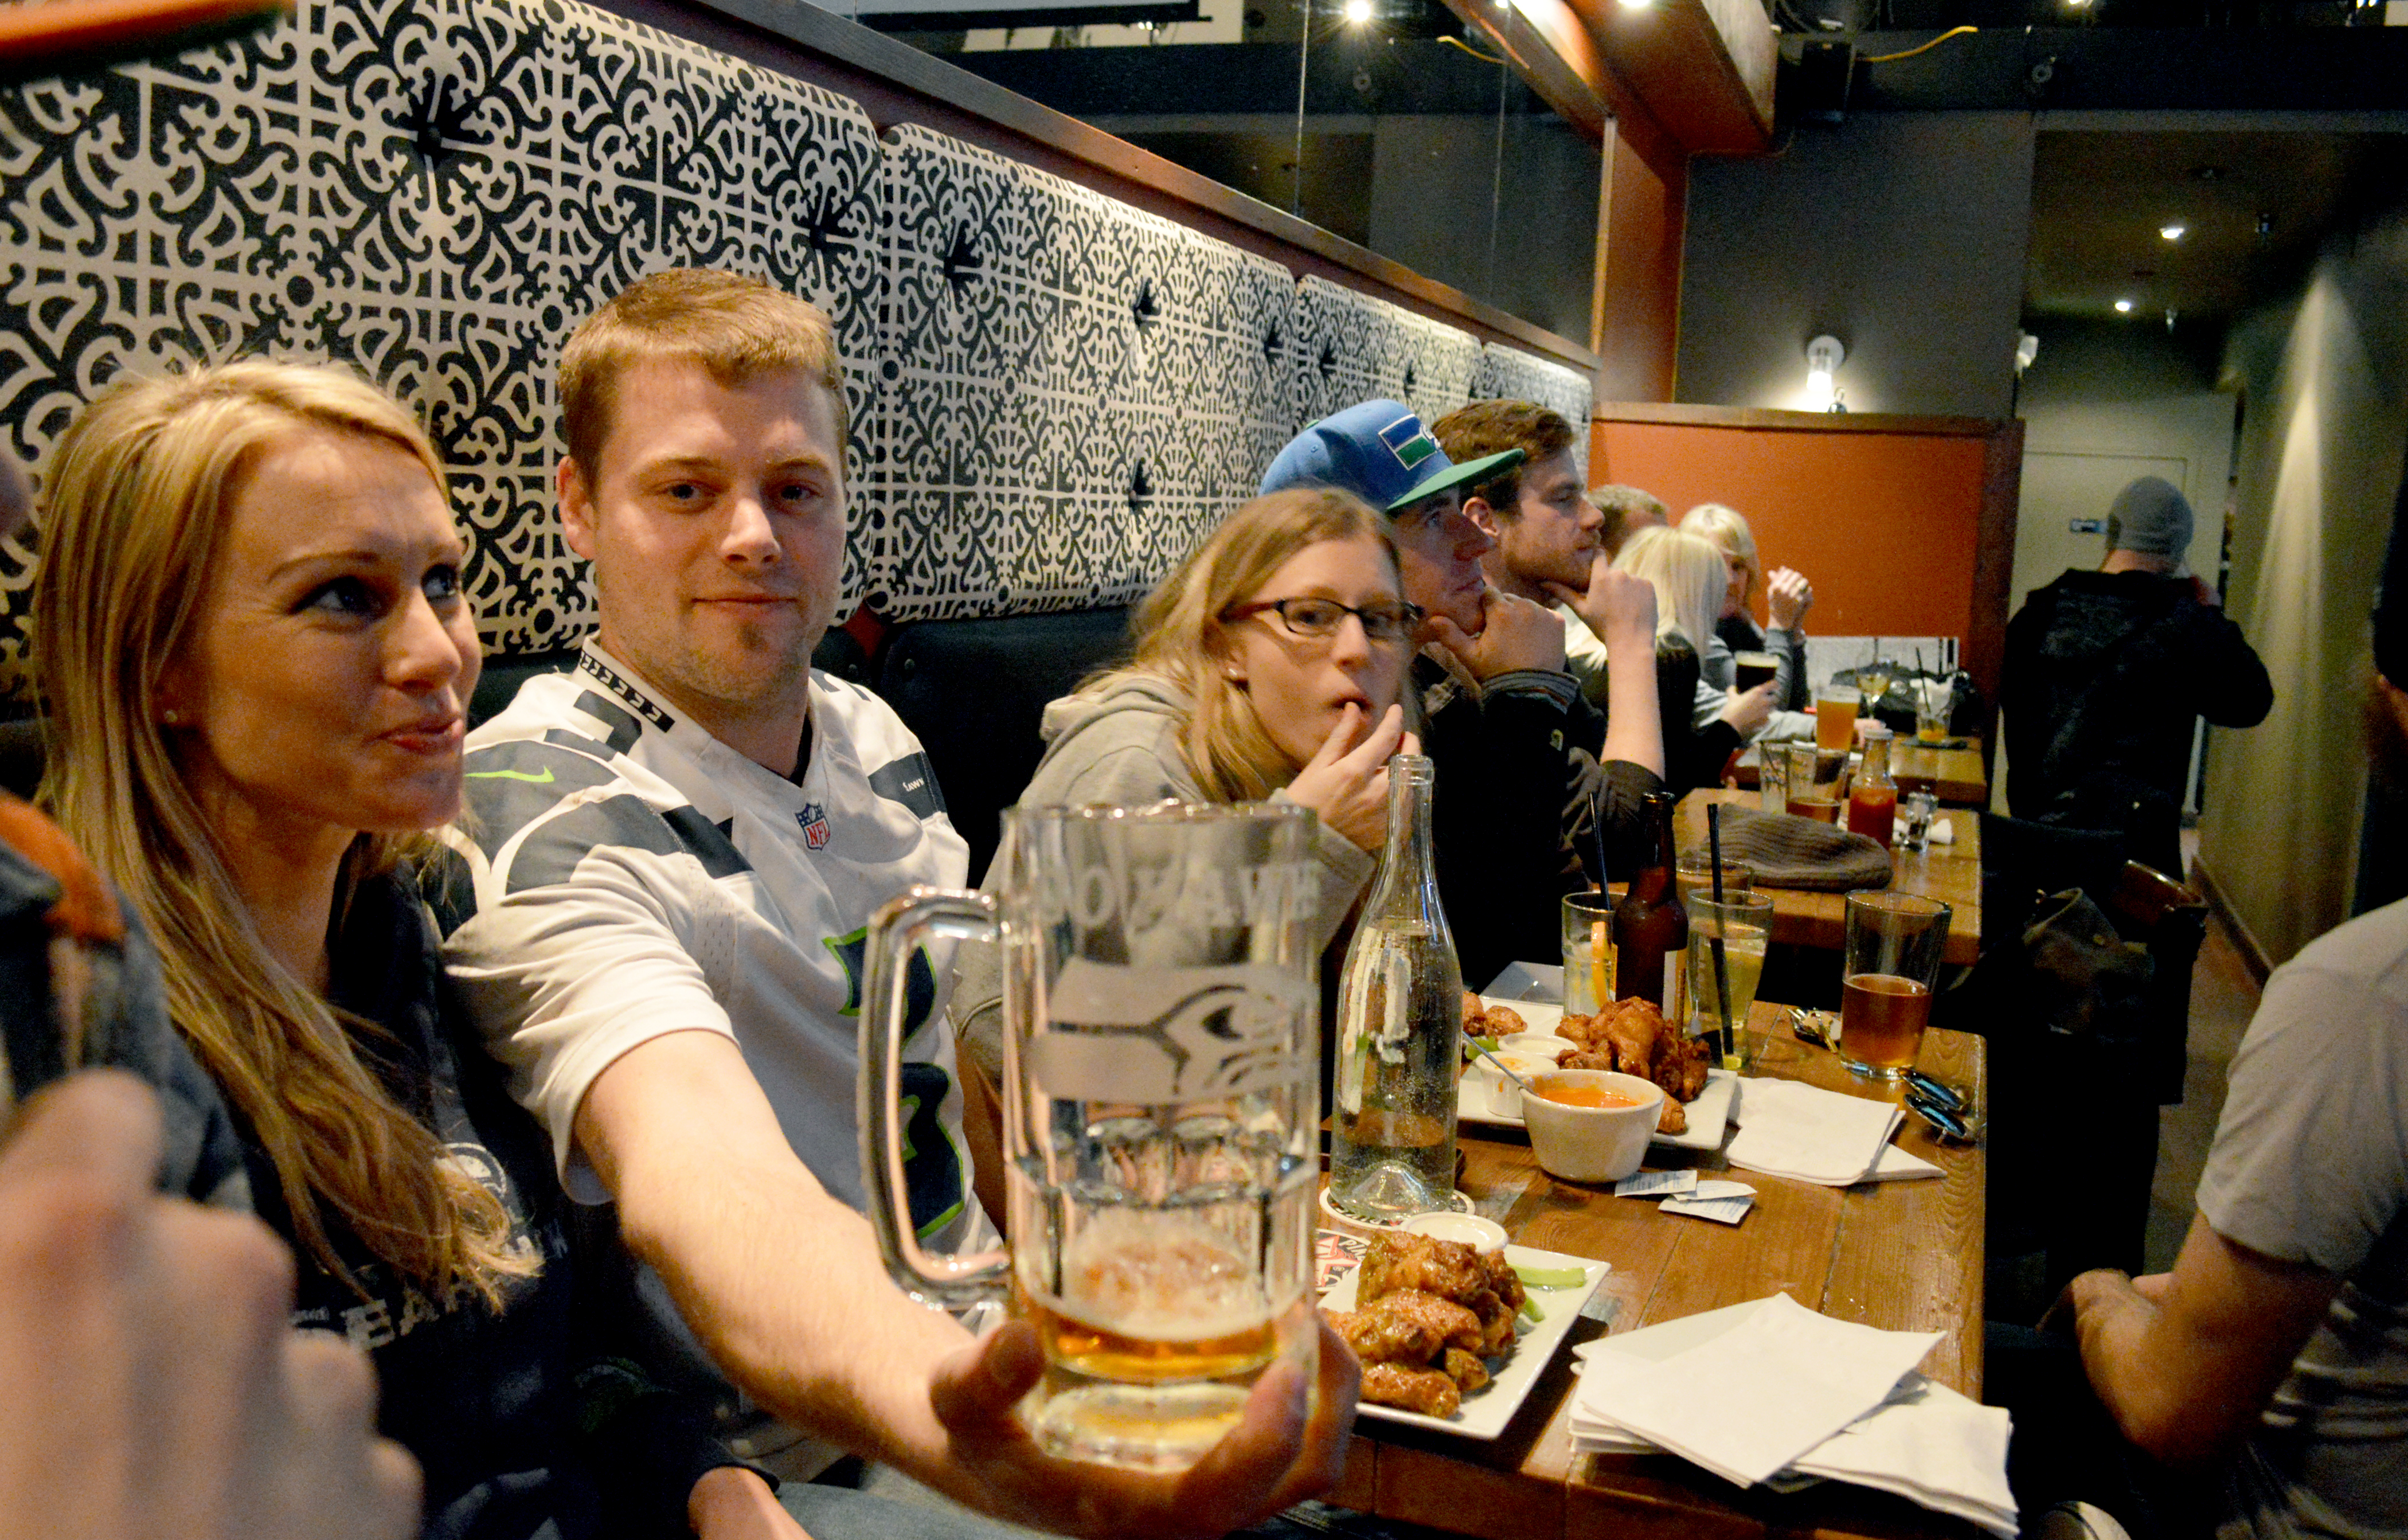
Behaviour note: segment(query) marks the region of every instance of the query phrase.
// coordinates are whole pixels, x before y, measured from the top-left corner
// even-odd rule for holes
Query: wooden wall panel
[[[1723,501],[1749,517],[1767,567],[1793,566],[1807,575],[1817,593],[1809,632],[1829,635],[1956,635],[1964,639],[1963,664],[1994,700],[2007,597],[2000,564],[2011,559],[2020,423],[1870,416],[1824,418],[1806,414],[1713,408],[1602,408],[1593,428],[1591,481],[1639,485],[1663,498],[1677,516],[1699,502]]]

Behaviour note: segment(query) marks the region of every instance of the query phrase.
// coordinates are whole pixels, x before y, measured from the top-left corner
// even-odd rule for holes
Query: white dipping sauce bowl
[[[1498,1222],[1473,1215],[1443,1211],[1433,1211],[1411,1216],[1402,1221],[1398,1228],[1408,1232],[1469,1245],[1481,1254],[1498,1253],[1508,1242],[1508,1233]]]
[[[1562,1058],[1576,1049],[1577,1045],[1570,1040],[1550,1032],[1544,1033],[1532,1031],[1510,1034],[1498,1041],[1498,1051],[1506,1058],[1517,1055],[1542,1058],[1551,1063],[1559,1063]]]
[[[1526,1095],[1522,1100],[1522,1114],[1536,1159],[1546,1172],[1564,1180],[1584,1183],[1615,1183],[1638,1171],[1660,1116],[1664,1094],[1660,1087],[1640,1077],[1613,1072],[1558,1069],[1532,1080],[1534,1092],[1555,1086],[1599,1086],[1635,1100],[1635,1106],[1591,1108],[1560,1103],[1542,1095]]]

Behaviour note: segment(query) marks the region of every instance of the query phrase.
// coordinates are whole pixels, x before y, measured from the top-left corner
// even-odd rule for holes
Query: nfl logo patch
[[[814,802],[807,802],[796,814],[808,847],[812,850],[822,849],[827,844],[831,835],[831,829],[824,807]]]

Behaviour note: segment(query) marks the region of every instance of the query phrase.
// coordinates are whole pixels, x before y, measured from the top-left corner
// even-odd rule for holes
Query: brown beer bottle
[[[1674,959],[1684,955],[1688,940],[1688,919],[1675,883],[1674,796],[1662,792],[1646,795],[1643,803],[1654,828],[1654,851],[1647,864],[1631,877],[1626,894],[1613,908],[1611,928],[1615,956],[1615,998],[1649,1000],[1670,1015],[1675,1002],[1670,998]]]

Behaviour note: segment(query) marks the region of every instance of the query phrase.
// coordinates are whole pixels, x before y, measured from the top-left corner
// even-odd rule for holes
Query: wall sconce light
[[[2168,223],[2160,227],[2158,232],[2162,239],[2170,242],[2181,239],[2186,233],[2186,224],[2177,221]]]
[[[2114,303],[2114,309],[2120,314],[2130,314],[2134,309],[2134,302],[2128,298],[2118,298]]]
[[[1812,339],[1806,346],[1808,410],[1828,411],[1834,410],[1837,398],[1834,379],[1835,371],[1845,359],[1844,345],[1833,336],[1820,335]]]
[[[2019,375],[2027,371],[2036,359],[2040,345],[2040,338],[2035,335],[2019,331],[2014,355],[2015,371]]]

